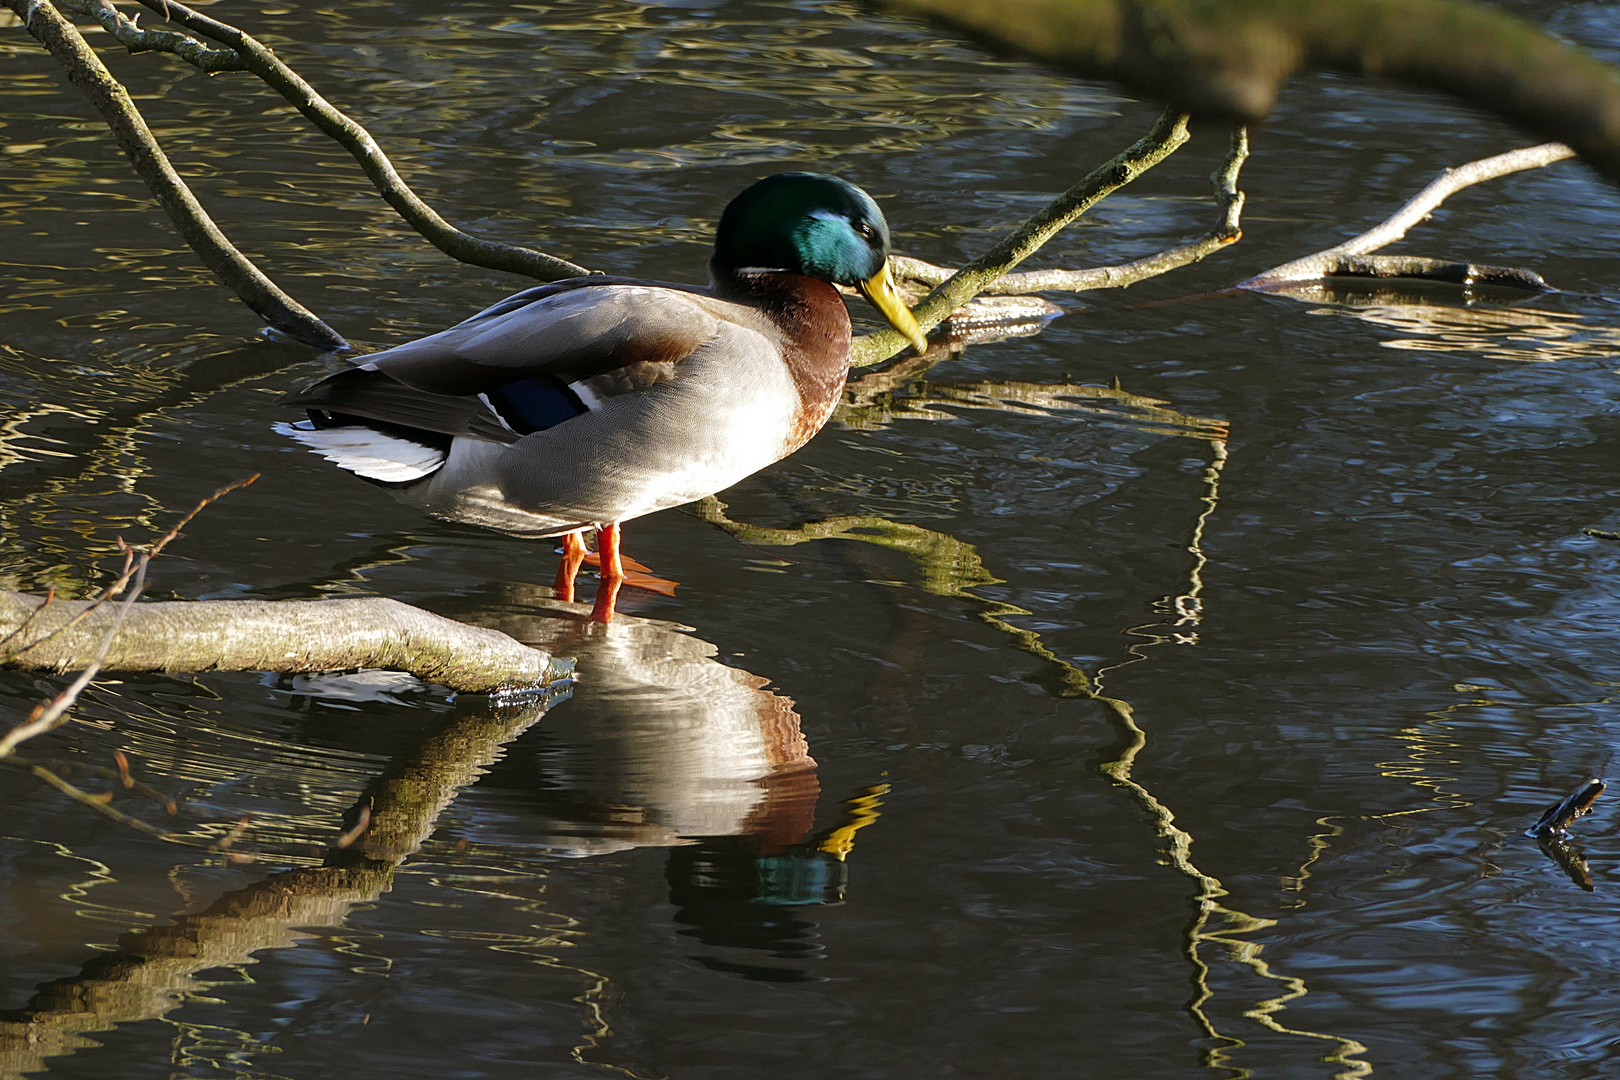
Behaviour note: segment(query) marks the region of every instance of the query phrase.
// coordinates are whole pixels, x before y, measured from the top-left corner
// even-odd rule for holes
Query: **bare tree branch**
[[[207,266],[270,326],[300,341],[323,348],[347,347],[344,338],[279,288],[226,239],[170,163],[122,86],[114,79],[78,31],[45,0],[0,0],[23,20],[28,29],[67,70],[70,81],[80,88],[106,120],[119,144],[180,233]]]
[[[545,282],[590,274],[587,268],[528,248],[503,244],[473,236],[452,226],[413,192],[366,129],[333,106],[268,48],[247,33],[171,0],[142,0],[145,6],[188,29],[223,44],[237,55],[242,68],[260,77],[310,120],[317,128],[342,145],[358,161],[385,200],[420,234],[449,256],[472,265],[529,276]],[[174,48],[177,55],[192,58]]]
[[[252,484],[258,479],[258,473],[217,489],[184,515],[137,560],[120,538],[125,556],[124,568],[118,578],[93,600],[79,604],[80,610],[54,628],[36,637],[24,637],[21,645],[11,645],[26,631],[35,627],[41,614],[53,606],[54,590],[23,620],[0,638],[0,646],[8,646],[0,655],[0,661],[13,661],[21,654],[53,640],[77,625],[109,599],[120,594],[133,581],[127,597],[107,622],[92,658],[85,662],[79,676],[49,702],[37,706],[27,721],[0,738],[0,759],[7,758],[18,744],[59,725],[104,664],[115,639],[143,589],[147,569],[152,559],[179,535],[181,529],[209,505],[230,492]],[[63,784],[50,780],[65,791]]]
[[[135,21],[124,16],[107,0],[56,0],[56,6],[64,10],[94,18],[132,54],[153,51],[173,53],[208,74],[245,70],[240,57],[234,50],[212,48],[205,43],[182,33],[165,30],[148,30],[138,27]]]
[[[1210,177],[1221,218],[1212,230],[1192,241],[1138,260],[1114,266],[1075,270],[1059,269],[1009,273],[986,286],[979,295],[1018,295],[1046,291],[1076,292],[1121,287],[1194,263],[1241,238],[1241,215],[1245,197],[1237,187],[1238,176],[1249,152],[1246,127],[1236,126],[1232,132],[1230,150],[1221,167]],[[890,259],[895,278],[934,286],[945,282],[956,271],[902,255]]]
[[[395,601],[380,599],[303,602],[204,601],[137,604],[150,562],[210,503],[257,480],[257,474],[224,486],[202,500],[136,559],[126,546],[124,568],[112,584],[91,600],[61,601],[0,590],[0,664],[25,670],[82,671],[69,686],[0,739],[0,760],[8,757],[19,743],[58,726],[102,667],[126,671],[250,670],[304,672],[380,667],[400,669],[460,691],[483,692],[532,688],[557,676],[548,653],[525,646],[498,632],[461,624]],[[124,601],[112,612],[103,605],[133,583]]]
[[[1576,152],[1562,143],[1547,143],[1478,160],[1444,172],[1384,222],[1354,238],[1310,256],[1275,267],[1240,283],[1239,289],[1264,290],[1338,274],[1381,277],[1404,276],[1433,277],[1464,282],[1487,281],[1546,291],[1546,283],[1536,274],[1507,268],[1485,267],[1412,257],[1362,257],[1403,238],[1409,229],[1421,221],[1453,193],[1476,184],[1528,169],[1538,168],[1574,157]]]
[[[981,257],[961,269],[927,295],[912,311],[925,333],[1039,249],[1047,241],[1101,199],[1131,181],[1183,145],[1188,137],[1187,116],[1172,109],[1164,111],[1148,134],[1074,185]],[[858,368],[878,364],[902,352],[909,343],[894,329],[887,328],[858,338],[852,346],[851,365]]]
[[[1542,276],[1528,269],[1453,261],[1423,256],[1401,255],[1351,255],[1339,257],[1320,275],[1300,280],[1290,279],[1278,282],[1264,282],[1256,287],[1245,283],[1237,287],[1265,291],[1285,292],[1320,281],[1327,277],[1384,279],[1407,278],[1446,282],[1466,286],[1483,284],[1509,287],[1538,292],[1555,291]]]

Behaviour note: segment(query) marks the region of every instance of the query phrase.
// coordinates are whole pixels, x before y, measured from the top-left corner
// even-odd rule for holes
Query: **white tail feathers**
[[[318,429],[306,420],[296,423],[276,423],[273,430],[307,446],[327,460],[359,476],[389,483],[402,483],[422,478],[439,469],[447,459],[444,451],[358,425]]]

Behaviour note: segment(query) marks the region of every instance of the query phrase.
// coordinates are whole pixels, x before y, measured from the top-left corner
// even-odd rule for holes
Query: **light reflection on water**
[[[260,863],[235,865],[114,831],[10,770],[0,773],[0,1009],[24,1009],[118,964],[121,935],[178,941],[218,905],[247,904],[267,921],[134,999],[54,1026],[61,1075],[601,1075],[998,1075],[1265,1076],[1594,1074],[1614,1048],[1612,808],[1580,823],[1595,890],[1585,894],[1519,833],[1544,803],[1611,765],[1618,547],[1580,531],[1620,527],[1613,462],[1615,193],[1574,165],[1460,196],[1406,243],[1411,252],[1530,266],[1570,293],[1528,303],[1434,291],[1194,299],[1379,220],[1443,167],[1524,141],[1450,102],[1327,78],[1306,82],[1255,137],[1244,242],[1195,267],[1120,295],[1057,298],[1070,313],[1037,337],[974,345],[932,367],[861,378],[835,424],[796,457],[707,506],[634,524],[630,550],[683,585],[677,598],[631,597],[644,622],[621,642],[594,641],[540,591],[555,563],[539,546],[424,520],[273,439],[273,395],[333,366],[269,341],[175,241],[108,140],[25,36],[0,28],[6,85],[0,203],[0,584],[81,591],[102,578],[120,535],[139,541],[201,492],[255,471],[266,478],[203,517],[155,571],[155,595],[276,597],[379,593],[511,627],[581,657],[576,696],[524,721],[430,691],[220,676],[121,680],[36,753],[92,784],[110,785],[113,748],[177,803],[176,827],[216,837],[250,814]],[[360,5],[240,16],[375,131],[407,175],[458,224],[616,271],[699,280],[711,220],[732,190],[776,167],[832,168],[875,191],[908,255],[953,263],[1147,128],[1153,109],[850,7],[797,4]],[[446,325],[516,285],[443,260],[383,210],[351,164],[247,78],[205,79],[159,57],[110,57],[203,199],[290,290],[368,348]],[[505,748],[446,771],[388,851],[416,850],[311,916],[277,883],[315,875],[347,812],[463,723]],[[1209,131],[1056,247],[1073,264],[1129,259],[1201,231],[1225,133]],[[1566,32],[1620,42],[1601,6],[1533,5]],[[51,681],[0,673],[0,712],[24,714]],[[163,807],[131,794],[118,804],[162,820]]]

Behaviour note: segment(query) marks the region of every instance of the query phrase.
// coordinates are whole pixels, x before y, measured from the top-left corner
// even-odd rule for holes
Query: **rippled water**
[[[507,709],[393,678],[131,677],[98,683],[74,723],[31,745],[32,756],[97,792],[116,785],[115,749],[156,794],[117,789],[114,805],[195,840],[242,834],[243,863],[121,829],[13,768],[0,773],[0,1069],[118,1077],[538,1076],[1606,1076],[1618,1046],[1620,890],[1610,803],[1577,827],[1592,891],[1521,835],[1541,807],[1612,765],[1620,659],[1620,546],[1582,531],[1618,528],[1620,193],[1572,162],[1455,197],[1402,250],[1531,268],[1567,292],[1534,301],[1446,289],[1207,295],[1378,220],[1444,167],[1528,142],[1523,135],[1438,96],[1326,77],[1303,80],[1253,140],[1244,241],[1201,264],[1128,291],[1059,299],[1068,313],[1041,335],[976,346],[922,374],[858,380],[838,421],[799,454],[700,509],[635,522],[630,551],[682,585],[675,599],[625,592],[633,615],[604,637],[546,596],[556,560],[547,546],[424,519],[271,434],[276,395],[344,362],[256,337],[256,323],[181,247],[93,115],[19,28],[0,31],[0,585],[77,592],[107,580],[120,536],[145,540],[208,489],[254,471],[264,479],[207,512],[153,569],[151,594],[187,598],[380,594],[507,630],[579,659],[572,690]],[[924,26],[830,3],[435,5],[400,1],[317,9],[228,7],[337,102],[363,118],[421,192],[460,225],[617,272],[699,281],[712,220],[731,193],[762,173],[792,166],[839,171],[880,197],[904,253],[955,262],[1148,128],[1153,106],[971,48]],[[521,283],[447,261],[390,216],[349,161],[252,80],[108,52],[176,162],[233,237],[293,293],[367,350],[451,323]],[[1092,266],[1146,254],[1209,227],[1206,175],[1225,152],[1225,133],[1204,125],[1193,143],[1054,244],[1047,262]],[[1608,3],[1511,5],[1612,56],[1620,52],[1620,13]],[[18,719],[62,680],[2,673],[0,723]],[[320,864],[362,803],[374,813],[354,863]]]

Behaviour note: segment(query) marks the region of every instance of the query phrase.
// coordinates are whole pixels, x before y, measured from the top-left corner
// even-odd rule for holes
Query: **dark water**
[[[180,246],[91,112],[21,30],[0,29],[0,585],[77,593],[107,580],[120,535],[144,541],[207,490],[254,471],[264,479],[207,512],[153,569],[151,594],[187,598],[383,595],[501,627],[579,658],[573,696],[502,709],[389,677],[295,680],[241,674],[107,680],[31,755],[97,792],[115,785],[114,750],[179,810],[119,787],[113,805],[195,838],[220,838],[247,817],[245,864],[122,829],[15,769],[0,770],[0,1034],[0,1069],[117,1077],[582,1076],[1600,1077],[1620,1048],[1620,843],[1610,802],[1578,827],[1590,893],[1520,833],[1544,804],[1612,766],[1620,660],[1620,546],[1582,533],[1618,527],[1620,195],[1571,162],[1458,195],[1401,250],[1534,268],[1567,292],[1532,302],[1453,290],[1188,300],[1370,225],[1447,166],[1531,141],[1438,96],[1324,77],[1303,81],[1253,141],[1244,242],[1202,264],[1132,290],[1059,300],[1069,312],[1040,336],[975,346],[920,378],[872,385],[809,448],[724,495],[732,532],[678,511],[632,525],[629,550],[683,585],[675,599],[625,593],[634,615],[603,639],[545,599],[555,560],[548,547],[427,520],[272,435],[275,395],[343,363],[255,337],[257,323]],[[880,196],[903,252],[954,262],[1148,128],[1156,109],[848,6],[806,3],[438,5],[400,2],[229,10],[371,128],[423,194],[463,226],[615,271],[698,281],[713,216],[751,178],[789,166],[838,171]],[[385,211],[347,159],[245,75],[207,79],[162,57],[108,57],[226,230],[294,294],[367,349],[447,325],[520,284],[443,259]],[[1206,125],[1192,144],[1053,245],[1049,261],[1093,266],[1142,255],[1208,227],[1206,182],[1226,135]],[[1542,4],[1515,8],[1599,49],[1620,52],[1620,11],[1610,4]],[[366,799],[388,862],[320,869],[322,852]],[[62,680],[0,673],[0,723],[16,721]],[[846,515],[834,536],[773,532]]]

